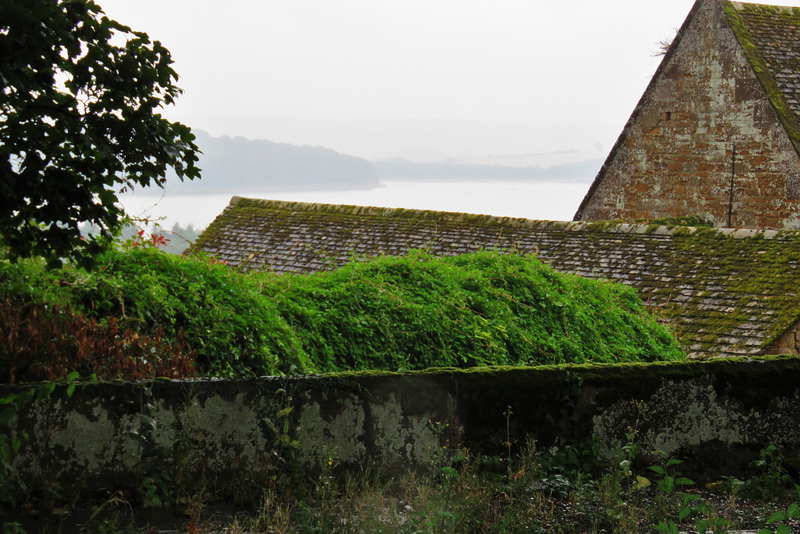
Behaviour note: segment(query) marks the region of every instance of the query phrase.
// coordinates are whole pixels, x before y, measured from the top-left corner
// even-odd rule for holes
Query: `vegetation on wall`
[[[321,371],[358,369],[420,369],[445,366],[462,367],[482,365],[528,365],[589,362],[649,361],[679,358],[681,353],[674,339],[646,313],[635,291],[625,286],[558,273],[532,256],[486,252],[441,258],[414,251],[406,257],[385,257],[366,262],[352,262],[337,271],[307,275],[264,276],[264,293],[271,298]]]
[[[648,314],[632,288],[557,273],[531,256],[486,252],[439,259],[421,251],[405,256],[353,261],[338,271],[308,275],[242,274],[207,258],[174,256],[155,249],[151,241],[139,240],[100,256],[94,272],[72,267],[49,271],[41,261],[0,262],[0,312],[8,319],[0,323],[0,381],[38,380],[77,370],[91,374],[121,366],[107,360],[109,354],[159,363],[138,372],[180,376],[186,361],[194,361],[200,374],[218,376],[249,376],[377,369],[410,370],[444,366],[527,365],[579,362],[650,361],[683,357],[675,339]],[[30,339],[41,337],[59,342],[32,343],[21,339],[23,330]],[[74,361],[54,357],[73,353]],[[106,357],[106,364],[90,364]]]
[[[98,257],[96,271],[88,272],[73,267],[50,272],[39,262],[3,264],[0,276],[1,295],[10,305],[22,309],[30,305],[53,309],[67,309],[105,325],[114,318],[119,326],[147,336],[162,330],[164,341],[184,339],[188,349],[195,354],[197,367],[202,374],[226,376],[288,373],[306,371],[306,366],[293,360],[293,337],[267,300],[259,294],[252,279],[242,276],[223,265],[198,258],[177,257],[143,245],[124,251],[113,251]],[[21,353],[12,353],[7,345],[1,349],[4,357],[19,361]],[[49,321],[46,315],[28,319]],[[2,339],[10,334],[2,331]]]

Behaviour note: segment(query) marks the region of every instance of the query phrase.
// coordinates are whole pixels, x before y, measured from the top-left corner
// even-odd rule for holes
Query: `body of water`
[[[590,183],[546,182],[433,182],[385,181],[384,187],[366,190],[252,192],[244,191],[231,194],[181,195],[155,194],[149,190],[121,196],[121,201],[129,214],[154,220],[159,219],[162,227],[169,228],[176,222],[185,227],[191,224],[196,228],[204,228],[223,210],[233,196],[303,202],[373,206],[444,211],[516,217],[543,220],[571,220],[589,187]]]

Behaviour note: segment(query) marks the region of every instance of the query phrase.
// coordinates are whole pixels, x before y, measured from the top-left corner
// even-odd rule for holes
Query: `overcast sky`
[[[382,135],[380,128],[408,129],[403,140],[387,135],[385,143],[408,143],[408,138],[419,135],[418,149],[435,137],[452,137],[454,143],[464,143],[464,150],[504,153],[577,149],[607,151],[632,111],[659,62],[659,41],[671,39],[693,5],[693,0],[226,0],[97,0],[109,16],[161,41],[171,50],[184,94],[167,116],[216,135],[225,134],[300,144],[321,144],[369,158],[392,155],[367,146],[369,139],[357,140],[351,130],[360,129],[373,139]],[[526,144],[492,145],[488,138],[527,138]],[[472,131],[488,131],[484,142],[467,133]],[[443,148],[437,155],[461,155]],[[547,129],[557,132],[548,140]]]

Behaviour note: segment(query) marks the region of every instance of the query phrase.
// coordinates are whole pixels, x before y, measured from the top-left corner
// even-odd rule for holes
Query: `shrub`
[[[668,331],[647,314],[635,291],[627,286],[558,273],[532,256],[483,252],[439,259],[421,251],[405,256],[353,262],[336,271],[309,275],[260,275],[264,293],[273,301],[319,369],[324,372],[363,369],[407,370],[446,366],[513,365],[670,360],[683,357],[680,348]]]
[[[308,366],[303,355],[298,349],[295,338],[259,291],[253,279],[241,275],[222,265],[200,258],[177,257],[153,249],[139,248],[131,250],[110,252],[100,257],[94,270],[90,273],[72,267],[50,272],[39,262],[1,265],[0,282],[5,282],[5,297],[20,307],[29,304],[73,310],[103,325],[116,324],[118,328],[147,336],[158,333],[165,342],[176,343],[181,339],[195,354],[200,373],[221,376],[244,376],[305,372]],[[3,348],[5,358],[9,357],[8,348]]]
[[[104,253],[91,273],[71,267],[49,272],[41,262],[0,263],[0,299],[5,326],[0,343],[3,377],[33,379],[47,378],[49,372],[125,370],[127,377],[185,369],[185,362],[193,360],[201,374],[217,376],[249,376],[374,369],[413,370],[444,366],[513,365],[670,360],[682,357],[675,339],[648,314],[634,291],[626,286],[557,273],[532,256],[484,252],[441,259],[418,251],[407,256],[355,261],[336,271],[309,275],[242,274],[204,258],[172,256],[149,247]],[[149,362],[150,367],[130,367],[134,361]]]
[[[121,330],[115,317],[103,324],[72,311],[31,305],[19,306],[4,299],[0,303],[0,337],[3,341],[3,358],[0,362],[0,381],[5,382],[53,380],[58,377],[65,377],[75,371],[84,376],[94,375],[105,380],[116,379],[135,380],[152,377],[184,378],[196,375],[192,364],[195,354],[187,348],[182,335],[173,342],[164,339],[162,330],[158,329],[150,336],[143,336],[129,329]]]

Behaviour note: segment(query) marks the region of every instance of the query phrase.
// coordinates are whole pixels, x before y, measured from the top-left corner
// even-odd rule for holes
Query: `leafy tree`
[[[0,236],[10,258],[44,256],[51,267],[58,267],[65,258],[90,267],[95,256],[109,246],[124,217],[116,195],[137,186],[164,185],[167,168],[172,167],[181,179],[198,177],[196,139],[187,126],[167,120],[157,112],[180,94],[169,50],[144,34],[107,18],[93,0],[0,0],[0,80]],[[81,237],[80,222],[92,223],[100,230],[91,236]]]

